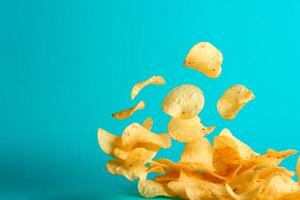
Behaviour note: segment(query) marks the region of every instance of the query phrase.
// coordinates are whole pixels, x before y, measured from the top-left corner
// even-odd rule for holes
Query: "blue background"
[[[154,132],[165,132],[169,117],[161,111],[160,105],[165,95],[171,88],[184,83],[196,84],[205,92],[206,106],[200,115],[205,124],[218,126],[210,138],[218,133],[224,126],[232,129],[233,133],[261,153],[270,148],[281,150],[288,148],[300,149],[299,140],[299,103],[300,99],[299,88],[300,2],[294,1],[187,1],[156,0],[116,1],[41,0],[21,1],[12,0],[0,2],[0,186],[0,199],[59,199],[63,200],[126,199],[140,199],[134,183],[127,182],[124,178],[108,174],[103,166],[109,159],[98,147],[96,133],[98,126],[120,135],[125,126],[133,121],[141,122],[148,116],[154,117]],[[217,79],[210,79],[197,72],[183,67],[183,60],[190,47],[200,41],[209,41],[218,47],[224,55],[223,70],[221,77]],[[227,122],[220,118],[216,110],[216,102],[226,88],[236,83],[242,83],[254,91],[256,99],[245,107],[235,120]],[[163,87],[150,86],[141,92],[137,99],[133,102],[128,98],[133,84],[156,74],[163,75],[168,83]],[[124,121],[111,119],[111,113],[133,105],[140,99],[144,99],[147,105],[145,110]],[[172,148],[161,152],[160,156],[165,156],[177,160],[183,145],[174,143]],[[297,155],[283,163],[290,169],[294,169]]]

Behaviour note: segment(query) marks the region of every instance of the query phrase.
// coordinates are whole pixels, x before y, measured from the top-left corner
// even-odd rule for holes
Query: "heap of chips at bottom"
[[[239,140],[227,129],[222,130],[220,134],[215,137],[212,144],[204,137],[200,137],[193,141],[186,143],[185,147],[181,155],[181,159],[177,162],[162,158],[163,159],[152,160],[156,153],[160,147],[167,148],[170,146],[170,137],[163,134],[155,134],[143,126],[134,123],[128,126],[120,137],[110,134],[99,128],[99,143],[103,151],[115,158],[115,160],[109,161],[107,165],[108,171],[113,174],[123,175],[130,180],[139,179],[138,184],[138,190],[143,197],[150,198],[159,196],[172,197],[180,197],[184,199],[199,200],[212,200],[216,199],[225,200],[295,200],[300,199],[300,189],[299,184],[292,179],[294,172],[278,165],[286,158],[297,152],[293,150],[277,151],[270,149],[264,154],[259,154],[254,151],[247,145]],[[157,174],[152,181],[147,178],[148,173],[153,173]],[[298,161],[297,168],[297,175],[300,176],[300,161]],[[144,125],[153,124],[150,118],[145,121]]]

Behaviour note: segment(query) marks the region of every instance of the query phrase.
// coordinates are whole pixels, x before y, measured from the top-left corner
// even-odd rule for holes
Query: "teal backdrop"
[[[99,149],[96,136],[97,128],[101,127],[119,135],[130,122],[142,122],[148,115],[154,118],[154,132],[166,132],[169,117],[161,111],[161,102],[169,90],[180,84],[191,83],[201,87],[205,94],[206,102],[204,109],[200,116],[205,124],[218,126],[209,138],[211,139],[224,127],[230,128],[235,135],[261,153],[270,148],[281,150],[291,148],[300,150],[299,140],[300,98],[299,92],[300,24],[300,1],[275,1],[222,1],[128,0],[85,0],[12,0],[0,2],[0,195],[0,199],[56,199],[60,200],[133,199],[140,199],[136,189],[136,182],[131,183],[121,177],[108,174],[104,167],[109,158]],[[209,41],[218,47],[224,55],[222,75],[217,79],[209,79],[200,73],[183,67],[183,61],[190,47],[200,41]],[[226,88],[237,83],[242,83],[254,91],[256,99],[245,106],[236,119],[226,122],[216,112],[216,102]],[[136,82],[158,74],[166,78],[167,84],[162,87],[149,86],[141,92],[135,101],[129,99],[131,87]],[[111,118],[111,113],[133,105],[141,99],[146,101],[146,110],[137,112],[132,118],[122,121]],[[158,157],[165,156],[174,160],[178,159],[183,145],[174,142],[172,148],[161,152]],[[290,169],[295,169],[297,155],[282,163]]]

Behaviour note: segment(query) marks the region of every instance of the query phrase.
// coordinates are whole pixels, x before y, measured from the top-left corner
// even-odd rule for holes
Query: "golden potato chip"
[[[185,119],[189,119],[194,117],[200,113],[204,105],[204,97],[203,93],[199,87],[190,84],[187,84],[176,87],[172,90],[167,95],[164,100],[162,106],[164,112],[175,118]]]
[[[257,185],[254,183],[256,183],[259,177],[259,172],[253,169],[249,169],[247,170],[242,172],[238,175],[234,177],[230,180],[229,184],[230,186],[236,194],[247,193],[248,193],[256,189],[257,188],[253,188]]]
[[[127,167],[138,166],[146,164],[149,161],[155,156],[157,152],[151,151],[149,151],[143,148],[138,148],[131,150],[127,157],[124,161],[124,166]]]
[[[114,148],[113,152],[113,156],[119,159],[123,160],[127,159],[127,158],[129,155],[131,151],[132,150],[127,150],[117,147],[115,148]]]
[[[145,108],[145,104],[144,101],[140,101],[137,105],[128,109],[121,111],[117,112],[113,114],[112,115],[113,118],[120,119],[120,120],[125,119],[129,117],[135,113],[136,111],[141,110]]]
[[[168,148],[171,144],[171,140],[169,135],[167,134],[155,134],[150,131],[137,123],[133,123],[127,127],[126,128],[123,133],[121,139],[122,137],[122,143],[125,148],[130,148],[139,143],[147,143],[160,146],[160,147],[164,148]]]
[[[161,183],[149,180],[139,180],[138,185],[138,190],[140,194],[146,198],[151,198],[160,196],[171,197],[175,197],[176,195],[168,188],[166,183]]]
[[[172,138],[180,142],[191,142],[200,138],[207,134],[211,133],[214,130],[215,126],[213,126],[207,127],[202,124],[200,118],[196,116],[190,119],[185,119],[171,118],[171,119],[168,126],[168,130]]]
[[[261,191],[261,187],[257,187],[257,188],[249,192],[244,193],[240,194],[236,194],[234,190],[233,190],[229,184],[225,184],[225,187],[229,195],[235,200],[255,200],[257,196]]]
[[[133,100],[144,87],[151,84],[157,85],[161,85],[165,84],[165,79],[161,76],[153,76],[148,79],[144,81],[137,83],[133,86],[131,93],[131,99]]]
[[[213,161],[212,163],[213,155],[213,148],[209,141],[205,138],[202,137],[197,140],[190,142],[186,144],[182,154],[181,157],[181,162],[191,162],[204,164],[202,165],[208,169],[214,170],[213,169]]]
[[[243,107],[245,104],[254,99],[254,95],[253,92],[244,86],[240,84],[237,84],[227,89],[223,95],[218,101],[217,104],[217,108],[220,115],[226,120],[230,120],[234,118],[237,114]]]
[[[124,161],[116,160],[111,160],[106,164],[106,168],[111,174],[118,175],[122,175],[128,179],[128,180],[132,181],[138,178],[143,177],[144,177],[146,173],[147,167],[143,165],[139,165],[130,167],[125,167],[124,165]]]
[[[273,174],[275,175],[271,177],[263,184],[261,193],[257,195],[257,198],[260,199],[268,199],[273,200],[271,199],[276,199],[276,200],[287,194],[295,192],[299,190],[299,186],[294,180],[289,177],[285,176],[281,174]]]
[[[253,157],[259,154],[255,153],[249,146],[242,142],[240,140],[233,136],[229,129],[226,128],[222,130],[219,135],[222,136],[228,137],[232,142],[232,146],[237,150],[241,159],[248,159]]]
[[[281,174],[286,176],[293,177],[295,173],[292,171],[290,171],[283,167],[273,166],[269,166],[271,167],[266,167],[260,170],[259,173],[259,179],[263,179],[263,180],[267,179],[275,174]]]
[[[217,184],[212,182],[202,181],[197,184],[193,186],[185,188],[186,194],[189,200],[211,200],[220,199],[225,200],[225,199],[229,200],[229,196],[227,193],[223,184]]]
[[[153,125],[153,121],[151,117],[149,117],[143,122],[142,126],[149,130],[151,130]]]
[[[223,61],[223,56],[221,52],[209,42],[200,42],[192,47],[185,59],[184,64],[185,66],[196,70],[202,73],[211,78],[216,78],[220,75],[222,70],[221,66]]]
[[[99,145],[101,148],[106,154],[113,155],[113,151],[115,147],[117,140],[119,137],[108,132],[103,129],[99,128],[98,131],[98,141]]]

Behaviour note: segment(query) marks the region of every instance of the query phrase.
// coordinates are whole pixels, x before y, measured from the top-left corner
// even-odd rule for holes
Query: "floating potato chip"
[[[119,160],[111,160],[106,164],[106,168],[111,174],[118,175],[122,175],[128,179],[128,180],[132,181],[138,178],[143,177],[145,176],[147,168],[146,166],[141,165],[129,167],[126,167],[124,166],[124,162]]]
[[[185,59],[184,64],[185,66],[196,70],[202,73],[211,78],[217,78],[220,74],[222,70],[221,65],[223,61],[223,56],[221,52],[218,49],[208,42],[200,42],[192,47]]]
[[[131,93],[131,99],[133,100],[144,87],[151,84],[157,85],[161,85],[165,84],[165,79],[161,76],[153,76],[148,79],[144,81],[137,83],[133,86]]]
[[[207,127],[202,124],[200,118],[196,116],[190,119],[185,119],[171,118],[171,119],[168,126],[168,130],[172,138],[180,142],[191,142],[200,138],[207,134],[211,133],[214,130],[215,126],[213,126]]]
[[[127,157],[124,161],[124,166],[127,167],[138,166],[143,165],[149,161],[155,156],[157,152],[151,151],[149,151],[143,148],[137,148],[135,149],[134,149],[129,153]]]
[[[204,105],[204,97],[203,93],[199,87],[190,84],[186,84],[176,87],[168,93],[163,102],[162,107],[164,112],[175,118],[186,119],[190,119],[194,117],[200,113]]]
[[[176,195],[168,188],[166,183],[161,183],[149,180],[139,180],[138,186],[138,190],[140,194],[146,198],[151,198],[161,196],[169,197],[173,197]]]
[[[153,125],[153,121],[151,117],[149,117],[143,122],[142,126],[149,130],[151,130]]]
[[[242,109],[244,105],[255,98],[253,92],[244,86],[240,84],[237,84],[227,89],[223,95],[218,101],[217,104],[217,108],[220,115],[226,120],[230,120],[234,118],[241,109]]]
[[[124,131],[122,135],[122,143],[125,148],[130,148],[139,143],[147,143],[159,146],[163,148],[169,148],[171,144],[171,140],[169,135],[167,134],[155,134],[150,131],[137,123],[132,123],[134,124],[129,125]]]
[[[189,162],[200,163],[208,169],[214,170],[213,169],[213,161],[212,163],[213,155],[213,148],[209,141],[205,138],[199,138],[199,139],[192,142],[186,144],[182,154],[181,157],[181,162]]]
[[[113,151],[116,145],[116,143],[119,137],[108,132],[103,129],[99,128],[98,131],[98,141],[99,145],[104,152],[109,155],[113,155]]]
[[[114,156],[119,159],[124,160],[126,160],[129,155],[131,151],[132,150],[127,150],[117,147],[113,150],[113,156]]]
[[[136,111],[141,110],[145,108],[145,104],[144,101],[140,101],[137,105],[128,109],[121,111],[117,112],[113,114],[112,115],[113,118],[120,119],[120,120],[125,119],[129,117],[135,113]]]

